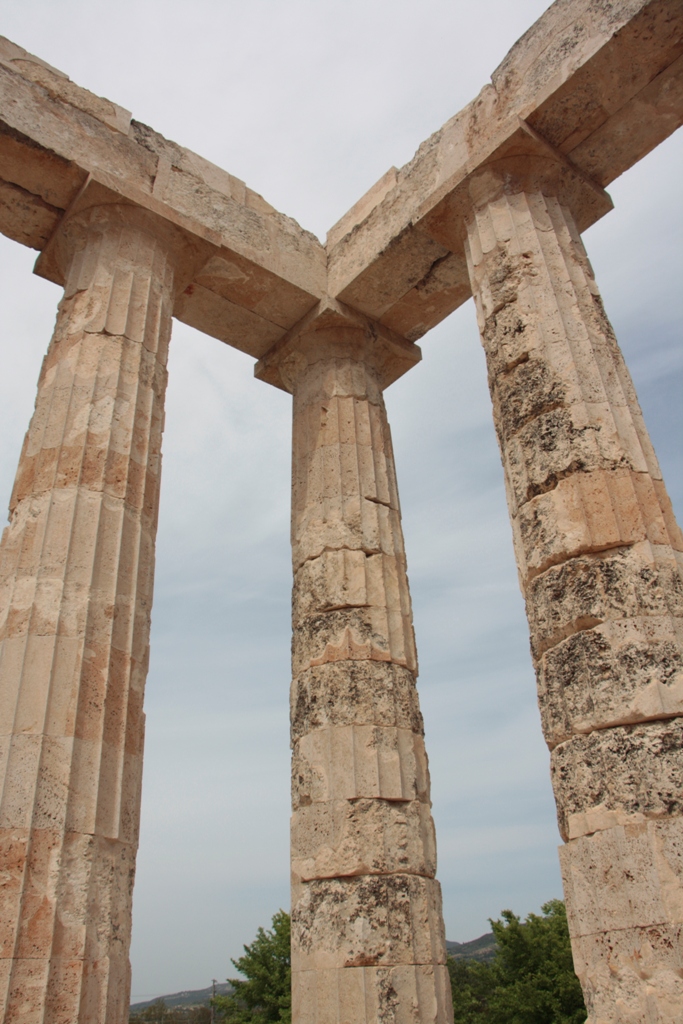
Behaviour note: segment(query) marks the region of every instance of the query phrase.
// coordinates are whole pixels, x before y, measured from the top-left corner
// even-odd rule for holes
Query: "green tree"
[[[231,962],[246,980],[229,979],[234,991],[226,996],[216,996],[214,1003],[220,1020],[236,1024],[265,1024],[272,1021],[281,1024],[291,1024],[291,963],[290,916],[280,909],[273,917],[271,931],[259,928],[255,940],[249,945],[244,945],[245,955]]]
[[[449,960],[456,1024],[585,1024],[586,1011],[581,988],[574,972],[564,904],[559,900],[552,900],[542,906],[543,916],[531,914],[523,921],[509,910],[502,911],[502,920],[491,922],[497,945],[495,957],[491,964]]]
[[[129,1024],[168,1024],[169,1021],[170,1011],[163,999],[158,999],[149,1006],[135,1014],[130,1016]]]

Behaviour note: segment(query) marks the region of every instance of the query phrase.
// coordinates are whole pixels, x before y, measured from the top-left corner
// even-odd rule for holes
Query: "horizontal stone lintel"
[[[59,219],[92,173],[102,174],[124,202],[142,203],[204,241],[206,258],[178,300],[177,316],[187,323],[259,359],[328,292],[408,341],[415,341],[471,296],[462,243],[463,218],[476,200],[482,177],[502,160],[537,161],[551,168],[549,189],[564,191],[581,231],[612,208],[604,187],[674,131],[683,121],[683,14],[678,0],[622,0],[600,7],[588,0],[552,5],[515,45],[477,97],[424,143],[406,167],[391,170],[332,228],[328,236],[329,267],[326,271],[326,249],[308,232],[277,211],[235,177],[130,118],[128,111],[73,84],[65,75],[6,40],[0,40],[0,98],[5,120],[0,122],[0,230],[24,244],[43,249]]]
[[[205,258],[196,268],[197,280],[185,281],[185,286],[196,283],[204,290],[190,303],[185,297],[176,313],[184,321],[258,358],[284,332],[298,322],[323,294],[325,286],[325,250],[314,236],[277,211],[235,177],[135,121],[121,108],[78,87],[60,72],[0,37],[0,232],[42,252],[65,213],[77,200],[83,205],[82,188],[96,181],[113,192],[109,200],[143,207],[202,242]],[[47,260],[40,262],[37,272],[62,284]]]
[[[667,137],[683,122],[683,71],[680,58],[683,51],[683,12],[677,0],[623,0],[601,13],[587,0],[552,5],[515,45],[477,98],[423,143],[410,163],[369,190],[375,203],[356,203],[357,219],[346,217],[329,233],[329,292],[414,341],[470,297],[471,292],[462,254],[462,211],[476,199],[475,179],[512,151],[526,134],[529,156],[550,158],[567,178],[574,178],[573,214],[582,232],[612,208],[603,188]],[[443,280],[435,290],[432,281],[437,271]]]

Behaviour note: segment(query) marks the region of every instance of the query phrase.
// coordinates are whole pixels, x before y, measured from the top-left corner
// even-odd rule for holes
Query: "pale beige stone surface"
[[[595,730],[586,735],[575,736],[554,748],[551,757],[551,773],[557,806],[560,831],[565,840],[615,825],[655,818],[680,817],[683,813],[683,717]]]
[[[52,342],[41,371],[36,409],[25,441],[0,554],[0,766],[0,841],[4,849],[0,947],[6,982],[4,1021],[31,1024],[120,1023],[128,1012],[131,897],[137,844],[144,722],[142,699],[147,666],[167,354],[173,303],[174,262],[167,230],[133,208],[111,207],[88,210],[70,228],[66,287]]]
[[[577,937],[666,923],[679,927],[683,922],[683,844],[676,820],[651,820],[627,824],[610,826],[592,834],[570,840],[561,850],[560,857],[573,935]]]
[[[561,836],[568,843],[561,852],[575,966],[583,985],[590,1024],[672,1022],[681,1018],[681,853],[683,841],[683,544],[628,374],[604,310],[570,207],[572,195],[556,191],[558,177],[511,161],[480,175],[481,195],[469,218],[466,247],[503,463],[521,586],[526,602],[544,731],[551,750],[551,770]]]
[[[662,617],[607,619],[599,625],[575,632],[546,651],[538,662],[538,693],[544,732],[551,747],[577,733],[588,733],[594,729],[634,722],[663,719],[683,713],[683,621]]]
[[[679,637],[683,615],[683,590],[679,565],[670,548],[654,549],[648,543],[631,545],[621,545],[572,557],[531,578],[526,587],[528,615],[533,633],[532,650],[537,657],[577,630],[593,627],[608,621],[641,620],[645,629],[656,625],[649,620],[664,618],[671,634]]]
[[[292,715],[291,723],[292,741],[295,742],[310,731],[331,726],[375,725],[402,728],[422,736],[423,727],[414,675],[411,671],[392,662],[356,661],[328,662],[300,673],[293,679],[291,699]]]
[[[436,872],[436,848],[429,793],[429,775],[415,681],[417,666],[392,446],[381,389],[420,356],[388,336],[379,339],[373,327],[336,304],[325,304],[259,366],[259,375],[291,390],[294,395],[292,537],[294,577],[293,603],[292,764],[292,938],[294,1019],[298,1022],[451,1021],[450,990],[444,972],[445,940]]]
[[[9,41],[0,38],[0,231],[42,251],[35,270],[66,289],[19,470],[0,565],[0,721],[0,765],[8,780],[0,799],[0,838],[5,874],[0,921],[0,998],[6,1024],[123,1023],[127,1014],[130,907],[139,807],[143,717],[167,346],[171,314],[258,359],[257,377],[294,394],[292,542],[294,572],[292,689],[294,1014],[295,1024],[441,1024],[451,1020],[426,756],[415,681],[417,664],[393,455],[381,392],[421,358],[413,342],[473,294],[477,304],[536,668],[544,733],[551,749],[560,825],[568,841],[561,853],[574,954],[593,1024],[672,1024],[681,1017],[681,717],[683,713],[683,544],[631,384],[578,234],[612,208],[605,186],[683,123],[683,8],[678,0],[558,0],[514,46],[477,98],[422,145],[408,166],[391,170],[330,230],[326,248],[231,174],[168,140]]]
[[[614,1021],[627,1024],[679,1024],[683,993],[681,948],[683,944],[683,926],[653,925],[642,928],[621,929],[572,940],[572,949],[576,971],[582,983],[588,1013],[588,1024],[610,1024]]]
[[[445,964],[445,938],[441,913],[441,896],[439,884],[433,879],[410,874],[390,874],[318,879],[293,886],[292,927],[292,968],[294,972],[346,967],[398,965]]]
[[[612,1021],[678,1024],[683,999],[683,843],[679,819],[608,827],[594,834],[571,840],[559,851],[576,968],[583,985],[591,1022]]]
[[[294,784],[293,805],[374,797],[381,799],[407,801],[415,799],[428,800],[429,778],[423,738],[409,730],[374,726],[352,725],[312,731],[297,741],[294,747],[292,768]]]
[[[417,667],[409,594],[402,582],[406,572],[401,557],[380,552],[370,555],[361,550],[325,550],[318,558],[305,561],[295,576],[293,596],[293,624],[297,657],[294,667],[295,672],[342,658],[348,660],[352,649],[354,658],[392,662],[415,671]],[[390,527],[381,532],[395,533]]]
[[[359,1021],[389,1021],[393,1024],[439,1024],[449,1012],[451,997],[449,975],[444,965],[401,966],[361,967],[296,972],[293,976],[292,1002],[293,1018],[299,1024],[318,1024],[330,1022],[341,1024],[355,1024]]]
[[[302,881],[318,878],[358,875],[410,873],[432,878],[436,871],[436,847],[433,822],[429,803],[418,799],[404,800],[353,799],[336,801],[335,806],[329,807],[327,803],[299,804],[292,818],[292,876]]]
[[[678,0],[620,0],[604,4],[589,0],[553,3],[511,50],[476,98],[420,146],[412,160],[397,172],[395,185],[387,191],[375,185],[365,202],[356,203],[356,216],[341,221],[347,234],[330,237],[329,292],[415,341],[472,294],[464,262],[450,257],[461,255],[465,221],[475,199],[470,180],[503,147],[518,137],[521,119],[544,143],[531,149],[565,163],[565,171],[605,187],[683,123],[682,11]],[[590,209],[591,200],[574,212],[582,230],[609,209],[609,202]]]

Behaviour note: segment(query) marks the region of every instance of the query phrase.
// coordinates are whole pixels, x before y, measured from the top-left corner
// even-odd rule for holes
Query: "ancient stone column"
[[[300,1024],[377,1024],[382,1021],[428,1024],[452,1021],[450,989],[445,963],[445,944],[423,729],[416,688],[417,664],[399,505],[390,435],[382,394],[383,387],[410,366],[419,354],[414,345],[386,342],[368,326],[340,314],[339,308],[314,317],[268,363],[279,366],[280,380],[294,395],[292,534],[294,581],[293,595],[292,772],[292,928],[293,1020]]]
[[[142,704],[147,665],[161,458],[160,453],[174,274],[167,239],[149,216],[128,206],[105,206],[81,213],[63,231],[58,245],[66,283],[53,336],[40,376],[36,406],[23,449],[0,553],[0,682],[1,762],[0,835],[2,867],[0,918],[0,1019],[7,1024],[121,1024],[129,1019],[131,899],[137,847],[144,722]]]
[[[680,1021],[683,1004],[683,689],[682,661],[683,618],[682,541],[631,381],[607,317],[570,208],[537,177],[533,188],[504,168],[473,188],[474,207],[467,224],[467,255],[488,370],[497,433],[503,461],[521,585],[526,602],[544,733],[549,746],[560,831],[565,844],[560,852],[575,966],[584,990],[591,1024]]]

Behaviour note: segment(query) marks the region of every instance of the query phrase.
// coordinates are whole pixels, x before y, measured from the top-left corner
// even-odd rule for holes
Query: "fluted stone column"
[[[11,503],[11,519],[2,537],[0,580],[0,680],[1,764],[0,832],[2,875],[0,915],[0,1017],[5,1024],[121,1024],[129,1018],[131,901],[138,833],[144,719],[142,704],[147,665],[160,473],[160,453],[174,274],[168,239],[145,213],[120,205],[87,210],[68,224],[59,242],[66,284],[52,341],[41,371],[35,411],[25,441]]]
[[[436,854],[422,722],[416,689],[417,664],[394,462],[381,388],[398,374],[387,371],[392,355],[370,331],[356,323],[328,323],[324,317],[302,331],[279,366],[294,399],[292,532],[294,583],[293,596],[292,771],[292,926],[293,1020],[300,1024],[365,1024],[452,1021],[439,883],[435,880]]]
[[[560,853],[575,965],[583,986],[591,1024],[680,1021],[683,1004],[683,622],[682,541],[625,363],[603,308],[593,274],[569,208],[544,190],[516,191],[513,176],[500,176],[500,187],[486,202],[481,198],[467,224],[467,256],[488,369],[497,434],[502,455],[520,579],[526,602],[544,733],[549,746],[560,831],[565,842]]]

